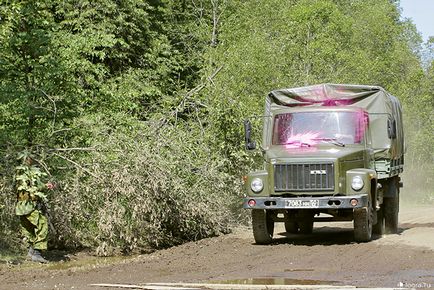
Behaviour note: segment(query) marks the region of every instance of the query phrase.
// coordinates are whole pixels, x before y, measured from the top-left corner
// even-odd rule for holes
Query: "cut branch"
[[[93,147],[85,147],[81,148],[79,147],[77,148],[57,148],[49,149],[48,152],[57,151],[93,151],[97,149]]]
[[[92,176],[99,180],[100,178],[96,175],[87,169],[80,165],[76,162],[68,158],[57,153],[52,153],[55,155],[62,159],[63,159],[69,162],[78,168],[82,170]]]

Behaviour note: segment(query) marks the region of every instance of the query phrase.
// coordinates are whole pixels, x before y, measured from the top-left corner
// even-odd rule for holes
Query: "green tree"
[[[11,192],[11,178],[9,170],[13,165],[16,153],[26,148],[37,156],[38,161],[52,178],[58,180],[62,194],[53,194],[50,200],[58,235],[54,238],[63,245],[86,245],[100,249],[101,254],[107,254],[113,247],[127,250],[139,246],[166,246],[227,231],[228,217],[220,206],[209,208],[212,204],[230,200],[223,193],[215,200],[211,194],[219,184],[215,179],[225,180],[226,176],[217,172],[219,159],[195,152],[191,146],[203,144],[203,128],[198,121],[197,112],[200,107],[192,98],[204,85],[199,83],[200,69],[203,65],[202,52],[211,42],[214,25],[209,26],[216,2],[128,1],[44,1],[10,1],[1,4],[0,49],[0,110],[3,122],[0,128],[1,149],[6,158],[2,162],[1,185],[5,192]],[[10,209],[14,196],[1,196],[2,208]],[[7,230],[14,222],[5,210],[1,215]],[[100,223],[113,216],[120,219],[109,220],[110,224]],[[125,180],[135,183],[130,186]]]
[[[271,89],[327,82],[381,85],[400,98],[404,106],[408,145],[407,160],[418,162],[432,158],[432,104],[433,69],[421,66],[421,38],[410,20],[401,21],[397,1],[381,0],[295,0],[245,1],[205,0],[181,1],[47,0],[29,1],[8,0],[0,3],[0,117],[0,151],[3,155],[0,170],[0,190],[11,193],[11,171],[15,166],[15,154],[25,148],[35,154],[43,170],[59,183],[59,192],[50,195],[54,220],[58,233],[56,240],[61,245],[92,247],[104,255],[117,249],[128,251],[138,247],[164,247],[228,231],[231,218],[243,219],[236,200],[243,191],[239,176],[255,165],[255,156],[246,155],[243,142],[242,120],[253,117],[258,142],[264,97]],[[0,196],[0,221],[4,224],[2,246],[16,242],[18,236],[13,234],[14,221],[11,217],[13,194]]]

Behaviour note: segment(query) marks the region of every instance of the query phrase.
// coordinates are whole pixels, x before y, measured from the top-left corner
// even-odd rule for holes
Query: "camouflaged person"
[[[30,157],[24,157],[22,165],[16,167],[16,171],[15,180],[17,196],[16,210],[16,215],[20,217],[21,231],[28,248],[27,258],[35,262],[45,263],[49,262],[42,256],[41,252],[47,250],[48,226],[45,204],[47,200],[45,193],[46,189],[53,189],[54,185],[50,182],[43,184],[42,179],[47,175],[36,166],[32,164],[33,162]]]

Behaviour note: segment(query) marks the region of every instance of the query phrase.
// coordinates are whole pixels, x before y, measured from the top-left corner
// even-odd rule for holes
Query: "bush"
[[[16,197],[13,190],[12,181],[14,169],[14,159],[9,150],[4,150],[2,153],[2,157],[0,165],[0,249],[8,249],[17,252],[17,247],[11,247],[11,245],[19,245],[19,220],[15,216],[15,207]]]
[[[123,124],[110,124],[97,115],[93,121],[87,120],[78,125],[93,129],[92,151],[85,154],[81,152],[70,152],[68,156],[61,155],[64,159],[75,160],[79,164],[86,164],[82,168],[70,163],[70,167],[76,167],[75,174],[66,173],[60,183],[62,188],[53,195],[51,200],[53,217],[58,232],[56,240],[62,244],[76,247],[80,245],[97,249],[98,254],[109,255],[115,250],[129,251],[139,248],[158,248],[176,245],[186,241],[194,240],[229,232],[231,217],[230,207],[238,200],[235,193],[240,185],[221,170],[223,162],[211,152],[197,128],[181,128],[182,124],[177,126],[166,124],[158,129],[158,126],[135,122],[125,122],[127,116],[119,117]]]

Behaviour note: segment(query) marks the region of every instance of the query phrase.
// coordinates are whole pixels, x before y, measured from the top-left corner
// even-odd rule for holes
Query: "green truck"
[[[398,99],[379,86],[332,84],[321,84],[311,86],[270,91],[266,98],[261,148],[264,162],[262,170],[250,172],[245,178],[245,196],[243,200],[243,208],[251,210],[253,234],[256,244],[268,244],[272,242],[275,222],[284,222],[286,232],[294,234],[308,234],[312,232],[314,222],[353,221],[354,229],[354,237],[357,242],[366,242],[372,239],[373,234],[398,233],[399,190],[402,185],[399,175],[403,172],[404,158],[404,139],[401,107]],[[256,142],[252,140],[252,125],[248,119],[244,122],[246,149],[256,150]]]

